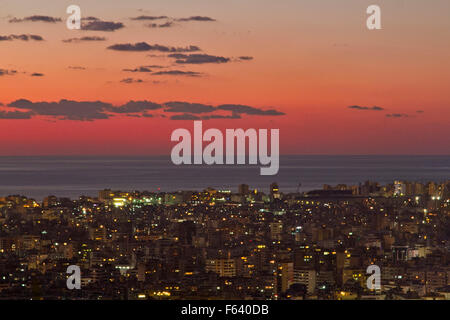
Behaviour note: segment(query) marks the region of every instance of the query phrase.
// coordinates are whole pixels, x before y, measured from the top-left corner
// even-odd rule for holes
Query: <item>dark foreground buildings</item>
[[[284,299],[449,299],[450,262],[450,183],[420,183],[396,181],[386,187],[370,181],[357,186],[337,185],[304,193],[284,194],[274,182],[267,195],[242,184],[237,194],[226,190],[207,189],[202,192],[185,191],[170,193],[128,192],[101,190],[97,198],[84,197],[74,200],[48,196],[41,204],[22,196],[0,197],[0,299]],[[78,265],[81,269],[81,290],[68,290],[66,284],[68,265]],[[367,288],[367,267],[373,264],[381,268],[381,288],[376,290]]]

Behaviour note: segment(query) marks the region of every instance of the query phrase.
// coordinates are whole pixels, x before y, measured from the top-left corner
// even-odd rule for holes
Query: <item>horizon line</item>
[[[14,155],[0,155],[0,158],[9,157],[165,157],[170,158],[170,153],[168,154],[36,154]],[[279,156],[344,156],[405,156],[426,157],[424,156],[446,157],[450,157],[450,153],[446,154],[424,154],[402,153],[375,153],[371,154],[357,153],[335,154],[336,153],[311,153],[295,154],[291,153],[281,154],[280,152]],[[249,156],[246,152],[245,156]],[[191,157],[195,155],[192,153]]]

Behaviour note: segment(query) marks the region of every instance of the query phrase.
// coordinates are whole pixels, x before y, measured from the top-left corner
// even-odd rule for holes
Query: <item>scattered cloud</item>
[[[225,104],[217,106],[217,109],[222,110],[232,111],[235,114],[259,115],[272,116],[276,116],[285,115],[285,113],[273,109],[265,110],[264,110],[249,106],[245,105],[231,104]]]
[[[248,60],[246,61],[250,60],[253,60],[254,58],[250,56],[242,56],[238,58],[241,60]]]
[[[134,44],[129,43],[121,44],[115,44],[107,47],[107,49],[119,51],[148,51],[171,52],[191,52],[200,51],[200,48],[196,46],[180,47],[172,47],[160,45],[159,44],[151,45],[145,42],[139,42]]]
[[[115,31],[119,29],[121,29],[125,27],[123,23],[119,22],[105,21],[99,20],[98,18],[92,17],[96,20],[89,20],[89,22],[82,24],[81,27],[82,30],[95,31],[105,31],[110,32]]]
[[[43,73],[39,73],[35,72],[36,73],[32,73],[31,76],[34,77],[42,77],[45,75]]]
[[[0,67],[0,76],[9,75],[13,75],[17,73],[17,71],[15,70],[1,69]]]
[[[198,72],[190,71],[173,70],[169,70],[167,71],[161,71],[153,73],[153,75],[161,75],[178,76],[182,76],[199,77],[203,75],[203,74]]]
[[[100,19],[96,17],[92,16],[87,16],[89,17],[83,17],[82,16],[81,21],[99,21]]]
[[[179,120],[239,119],[243,114],[252,115],[279,116],[285,114],[275,110],[264,110],[253,107],[241,105],[220,105],[216,107],[206,104],[175,101],[163,103],[157,103],[145,100],[131,100],[124,104],[116,106],[106,102],[98,101],[76,101],[63,99],[57,102],[47,102],[45,101],[35,102],[25,99],[20,99],[1,107],[7,110],[0,110],[0,118],[5,119],[28,119],[39,116],[43,116],[47,120],[59,120],[90,121],[106,119],[116,116],[145,117],[152,117],[156,116],[165,118],[166,114],[170,114],[170,119]],[[131,83],[136,82],[136,79],[131,79]],[[231,111],[229,115],[225,113]]]
[[[0,36],[0,41],[7,41],[18,40],[27,41],[31,40],[38,41],[42,41],[44,40],[43,37],[39,36],[40,35],[26,34],[22,34],[18,35],[14,34],[11,34],[7,36]]]
[[[61,100],[58,102],[34,102],[24,99],[19,99],[7,105],[9,107],[26,110],[34,115],[47,116],[55,117],[56,119],[65,120],[73,120],[84,121],[100,119],[107,119],[108,115],[104,113],[105,109],[110,108],[111,104],[98,101],[81,101]]]
[[[199,22],[212,22],[217,20],[207,16],[194,16],[182,18],[174,18],[164,15],[159,16],[147,15],[141,15],[139,16],[130,18],[131,20],[144,21],[153,21],[162,20],[166,19],[170,21],[166,22],[168,25],[166,26],[172,26],[172,21],[185,22],[192,22],[190,21]],[[152,24],[148,26],[152,27]],[[160,27],[162,26],[158,25],[156,25]]]
[[[157,20],[168,19],[168,17],[166,16],[154,16],[143,15],[139,16],[130,18],[132,20],[148,20],[152,21]]]
[[[354,105],[355,106],[350,106],[347,108],[355,110],[376,111],[382,111],[387,109],[384,109],[384,108],[376,106],[371,107]],[[415,116],[413,115],[409,115],[405,113],[387,113],[386,112],[385,117],[390,118],[410,118]],[[422,110],[417,110],[416,113],[419,114],[421,114],[425,112]]]
[[[393,114],[386,114],[386,117],[393,118],[406,118],[410,116],[406,114],[395,113],[391,113]]]
[[[140,83],[145,82],[141,79],[127,78],[120,80],[121,83],[131,84],[132,83]]]
[[[209,105],[201,104],[197,103],[181,102],[177,101],[175,102],[168,102],[163,105],[167,108],[163,111],[168,112],[193,113],[207,113],[212,112],[216,109],[213,106]]]
[[[62,41],[66,43],[79,42],[89,42],[100,41],[104,41],[108,40],[104,37],[94,36],[83,36],[85,37],[75,38],[71,38],[63,40]]]
[[[115,113],[139,113],[144,111],[161,109],[162,105],[152,102],[146,100],[140,101],[134,101],[132,100],[121,106],[117,107],[110,107],[106,109],[108,110]]]
[[[63,20],[60,18],[55,17],[40,15],[34,15],[26,17],[22,18],[13,18],[9,20],[10,23],[29,22],[42,22],[53,23],[60,22]]]
[[[48,116],[53,117],[57,120],[66,120],[89,121],[103,119],[107,119],[116,115],[135,116],[142,112],[141,116],[152,117],[145,112],[153,110],[161,109],[162,105],[147,100],[137,101],[130,101],[120,106],[114,106],[108,103],[97,101],[81,101],[61,100],[58,102],[32,102],[28,100],[22,99],[8,104],[8,107],[26,110],[25,112],[15,110],[15,111],[6,112],[0,111],[0,118],[18,118],[28,119],[32,116]]]
[[[216,21],[216,20],[210,17],[204,16],[190,16],[192,17],[184,18],[180,18],[176,19],[177,21],[184,22],[192,21],[205,22],[211,22]]]
[[[190,55],[176,53],[174,54],[170,54],[169,57],[172,58],[176,59],[175,62],[179,64],[195,64],[216,63],[226,63],[230,61],[230,60],[231,59],[220,56],[216,56],[205,54],[188,54]]]
[[[353,105],[348,107],[349,109],[360,110],[367,110],[376,111],[380,111],[384,110],[384,108],[376,106],[371,107],[363,106]]]
[[[152,72],[152,70],[147,66],[142,66],[132,69],[124,69],[121,71],[130,72]]]
[[[149,28],[167,28],[175,26],[175,24],[173,22],[170,21],[160,24],[153,23],[145,25]]]

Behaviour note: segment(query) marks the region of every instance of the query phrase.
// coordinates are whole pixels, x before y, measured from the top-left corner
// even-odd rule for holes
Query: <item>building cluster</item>
[[[0,198],[0,299],[304,299],[450,299],[450,183],[420,183],[396,181],[388,186],[369,181],[357,186],[337,185],[307,192],[283,193],[275,182],[266,194],[243,184],[234,192],[209,188],[203,191],[182,191],[170,193],[132,192],[101,190],[96,198],[83,196],[76,200],[49,196],[41,202],[17,195]],[[81,289],[68,290],[66,284],[70,264],[81,267]],[[379,265],[381,288],[367,287],[369,265]]]

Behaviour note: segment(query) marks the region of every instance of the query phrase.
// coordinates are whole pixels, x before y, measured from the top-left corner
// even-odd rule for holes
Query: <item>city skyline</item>
[[[49,196],[39,203],[26,197],[12,196],[0,198],[0,273],[0,299],[68,300],[199,300],[443,300],[449,300],[448,231],[448,218],[450,211],[450,182],[424,184],[402,181],[386,185],[368,181],[358,187],[340,184],[305,193],[283,193],[277,183],[271,183],[269,193],[255,192],[248,184],[240,184],[237,193],[209,188],[201,192],[183,191],[172,193],[130,192],[107,189],[98,191],[97,197],[80,197],[74,200]]]

